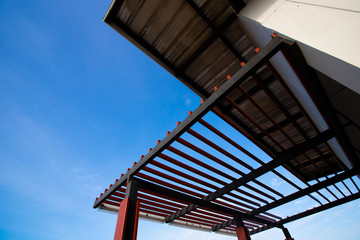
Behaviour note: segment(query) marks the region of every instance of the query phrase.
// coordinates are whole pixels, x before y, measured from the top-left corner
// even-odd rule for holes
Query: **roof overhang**
[[[279,36],[272,39],[265,48],[260,49],[253,45],[236,14],[242,6],[231,5],[237,1],[198,1],[186,0],[168,1],[123,1],[117,0],[112,2],[104,21],[204,99],[203,103],[125,174],[105,191],[95,202],[94,207],[114,211],[123,199],[127,180],[138,181],[140,188],[140,216],[158,221],[172,222],[180,225],[234,234],[234,215],[240,214],[253,234],[271,227],[279,227],[288,222],[358,198],[359,190],[353,176],[359,173],[359,155],[343,127],[344,122],[340,120],[314,70],[307,65],[296,43]],[[204,117],[209,113],[247,138],[269,156],[270,160],[261,160],[230,135],[204,121]],[[284,219],[266,211],[306,196],[318,202],[319,206]],[[207,138],[192,128],[197,125],[201,125],[246,155],[249,160],[243,162],[233,152],[226,150],[212,139]],[[275,174],[295,189],[291,194],[286,195],[256,179],[267,174]],[[231,164],[202,149],[207,144],[231,161],[237,161],[238,170],[232,168]],[[277,171],[276,167],[283,167],[305,185],[305,189],[290,181]],[[197,160],[196,156],[209,159],[231,171],[230,175],[218,171],[210,165]],[[302,94],[300,99],[289,84],[289,79],[283,73],[285,68],[295,76],[291,81]],[[195,144],[183,139],[187,133],[197,139]],[[215,175],[228,180],[217,182],[211,175]],[[324,191],[333,196],[334,201],[325,196]],[[173,145],[180,143],[184,149],[178,149]],[[335,187],[336,192],[329,190],[329,186]],[[185,164],[176,158],[190,162]],[[357,190],[352,191],[349,183]],[[198,168],[206,168],[201,172]]]

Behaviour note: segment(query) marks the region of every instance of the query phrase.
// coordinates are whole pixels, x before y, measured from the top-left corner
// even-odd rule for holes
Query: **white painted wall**
[[[290,0],[288,1],[294,2],[308,4],[312,5],[332,8],[358,12],[360,11],[360,1],[358,0],[296,0]]]
[[[252,0],[248,4],[240,13],[241,18],[246,18],[259,24],[264,27],[287,36],[299,42],[299,45],[309,65],[328,76],[360,94],[360,0],[299,0],[295,1],[291,0]]]

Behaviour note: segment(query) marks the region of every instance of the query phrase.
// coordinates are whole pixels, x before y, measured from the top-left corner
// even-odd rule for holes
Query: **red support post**
[[[235,215],[234,218],[236,226],[236,235],[237,233],[238,240],[251,240],[250,235],[248,230],[245,226],[243,221],[239,215]]]
[[[125,227],[128,210],[129,200],[129,198],[125,198],[120,204],[118,215],[118,216],[115,233],[114,240],[122,240],[124,239]]]
[[[242,227],[238,227],[236,228],[236,232],[238,239],[239,240],[251,240],[250,235],[248,229],[244,226],[240,226]]]
[[[133,232],[133,240],[136,240],[137,238],[137,231],[138,227],[139,215],[140,201],[138,200],[137,199],[136,204],[135,217],[134,221]]]
[[[125,199],[121,201],[118,214],[118,218],[115,233],[114,240],[136,240],[137,234],[137,230],[139,214],[139,202],[137,199],[137,184],[133,181],[129,181],[126,188]]]

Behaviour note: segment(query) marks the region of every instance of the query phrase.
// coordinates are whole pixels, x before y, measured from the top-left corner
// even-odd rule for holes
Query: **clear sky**
[[[176,122],[185,119],[188,110],[194,110],[199,104],[200,99],[182,84],[104,23],[102,19],[111,1],[90,0],[80,1],[0,0],[0,217],[0,240],[33,239],[113,239],[116,216],[92,209],[94,199],[134,162],[169,131],[176,127]],[[353,240],[360,239],[360,201],[355,201],[329,211],[289,224],[288,227],[295,239],[334,239]],[[163,224],[140,221],[138,239],[233,239],[235,238],[167,226]],[[276,230],[254,235],[253,239],[284,239],[282,232]]]

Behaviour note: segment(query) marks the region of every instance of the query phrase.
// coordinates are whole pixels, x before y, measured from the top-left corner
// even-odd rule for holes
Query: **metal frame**
[[[126,182],[127,178],[134,175],[143,168],[143,167],[157,156],[193,125],[201,119],[204,115],[215,107],[217,103],[230,93],[234,88],[249,77],[254,69],[258,68],[272,57],[275,53],[279,51],[284,44],[289,42],[281,37],[276,37],[268,44],[266,48],[258,54],[226,82],[212,95],[206,100],[190,115],[177,127],[158,144],[143,158],[132,168],[102,196],[94,202],[94,208],[98,207],[104,199],[113,193]]]
[[[94,208],[100,207],[102,203],[115,204],[111,201],[119,202],[122,198],[115,198],[111,196],[123,197],[118,192],[131,179],[138,184],[142,191],[161,194],[169,199],[173,199],[190,205],[180,207],[175,213],[161,208],[168,208],[169,206],[156,203],[144,199],[141,201],[154,206],[146,206],[144,211],[150,213],[157,213],[164,217],[165,222],[170,222],[185,217],[189,222],[198,223],[201,216],[195,211],[203,211],[197,208],[203,208],[233,216],[238,216],[247,221],[253,221],[263,226],[255,225],[253,229],[251,223],[246,223],[252,234],[274,227],[284,229],[283,224],[299,218],[343,203],[359,197],[359,193],[330,202],[315,209],[276,221],[265,216],[276,217],[266,211],[296,199],[318,191],[332,185],[336,187],[335,183],[342,181],[359,173],[357,168],[345,172],[303,189],[298,189],[298,191],[285,197],[280,193],[280,199],[275,198],[260,191],[258,192],[274,201],[270,203],[264,200],[266,205],[261,206],[249,199],[235,195],[231,195],[258,207],[255,207],[233,200],[235,204],[252,210],[248,213],[246,209],[240,208],[234,209],[234,205],[227,205],[223,202],[216,200],[221,198],[231,202],[231,200],[223,195],[232,194],[232,190],[239,190],[239,187],[255,181],[260,176],[271,171],[276,172],[275,168],[284,164],[302,154],[333,138],[335,131],[331,128],[311,138],[305,138],[306,140],[280,152],[275,158],[266,164],[258,160],[263,165],[256,169],[253,169],[237,158],[191,129],[190,129],[197,121],[235,146],[246,152],[242,147],[237,145],[220,132],[204,121],[202,117],[210,111],[215,111],[215,107],[245,80],[252,76],[254,71],[269,60],[272,56],[286,46],[292,43],[280,37],[276,37],[258,54],[233,76],[219,88],[192,113],[160,142],[113,185],[100,196],[94,203]],[[176,141],[231,169],[232,167],[213,156],[185,141],[181,136],[186,131],[251,170],[247,175],[240,172],[241,177],[212,192],[175,178],[160,172],[147,166],[150,163],[158,167],[209,187],[213,187],[200,180],[169,167],[154,160],[155,156],[177,164],[181,163],[162,153],[165,149],[169,150],[209,169],[216,172],[216,169],[204,164],[170,145]],[[209,193],[205,197],[197,193],[154,178],[139,172],[141,170],[146,171],[200,191]],[[210,224],[213,231],[230,228],[235,223],[234,219],[229,219],[214,226],[214,222],[221,220],[214,215],[210,220],[201,220],[203,224]],[[181,166],[198,173],[200,172],[182,164]],[[253,195],[254,199],[263,200]],[[173,212],[176,208],[171,208]]]
[[[302,153],[307,151],[320,144],[328,140],[334,136],[330,130],[327,130],[310,140],[302,143],[287,150],[281,153],[277,158],[262,166],[254,170],[245,176],[236,180],[222,188],[212,193],[204,198],[204,200],[210,202],[219,197],[224,195],[237,188],[245,184],[270,171],[283,164],[287,161],[294,158]],[[193,204],[188,207],[170,216],[166,220],[166,222],[170,222],[179,217],[199,207]]]
[[[255,216],[261,213],[277,207],[285,204],[319,190],[336,183],[354,176],[358,174],[358,170],[354,169],[345,172],[340,174],[304,189],[272,202],[268,204],[253,210],[250,214]],[[224,222],[218,225],[213,227],[213,231],[217,231],[228,226],[233,225],[233,222],[229,221],[228,222]],[[288,218],[288,220],[280,220],[283,224],[287,223],[296,219],[296,217]],[[340,202],[333,203],[329,203],[335,206],[338,204],[342,204],[344,200],[337,200]],[[321,205],[324,206],[330,206],[328,205]],[[303,215],[298,215],[301,216]]]
[[[165,222],[184,221],[211,227],[213,231],[234,230],[240,226],[248,228],[251,235],[273,227],[282,229],[286,238],[291,239],[289,232],[283,225],[289,222],[347,202],[359,198],[360,190],[352,178],[359,173],[359,160],[344,131],[336,114],[319,82],[313,80],[315,75],[307,66],[297,46],[284,38],[277,36],[248,62],[236,50],[222,33],[237,17],[232,13],[218,29],[192,0],[185,0],[212,30],[212,34],[190,58],[178,68],[142,39],[116,17],[121,2],[115,0],[103,20],[125,36],[162,66],[178,78],[201,97],[207,99],[191,114],[130,169],[95,201],[94,208],[100,208],[104,203],[116,206],[125,198],[131,195],[135,202],[138,195],[141,212],[162,217]],[[220,86],[210,95],[191,80],[185,73],[186,68],[216,39],[220,39],[244,66],[227,81]],[[313,100],[317,104],[329,126],[328,130],[320,132],[276,71],[268,61],[275,53],[282,51],[306,87]],[[218,130],[213,127],[201,118],[211,111],[256,144],[273,159],[266,164]],[[328,177],[324,171],[325,180],[321,181],[315,176],[310,176],[318,182],[311,186],[303,176],[288,166],[291,160],[306,172],[308,168],[296,159],[299,154],[308,160],[307,164],[321,171],[316,160],[307,155],[308,150],[313,150],[333,171],[334,176]],[[198,122],[261,165],[255,169],[190,128]],[[321,206],[283,219],[266,211],[307,195]],[[338,139],[344,151],[354,164],[354,168],[350,170],[343,169],[341,174],[328,160],[329,155],[338,160],[327,143],[333,136]],[[246,174],[180,137],[186,132],[248,169],[251,172]],[[286,196],[255,179],[268,172],[272,172],[298,190]],[[264,91],[286,118],[278,123],[267,114],[251,96],[260,91]],[[296,104],[299,112],[291,115],[269,89],[269,84],[278,80]],[[204,163],[171,145],[175,141],[240,175],[240,178],[235,178]],[[269,128],[263,128],[253,118],[240,108],[240,102],[245,100],[250,102],[274,125]],[[166,155],[165,150],[169,151],[230,180],[230,183],[224,182]],[[291,182],[278,172],[275,167],[284,166],[307,186],[303,189]],[[223,186],[219,187],[154,160],[157,157]],[[305,140],[297,144],[282,128],[291,124]],[[303,118],[309,122],[318,134],[312,137],[308,136],[296,121]],[[265,81],[260,81],[255,71],[265,64],[273,74]],[[291,143],[293,147],[285,148],[271,134],[278,131]],[[232,109],[237,110],[245,119],[253,124],[261,133],[257,133],[233,114]],[[258,84],[247,92],[239,85],[250,78]],[[228,1],[237,13],[246,4],[242,1]],[[147,164],[182,177],[188,181],[180,180],[153,168]],[[350,179],[359,192],[353,193],[343,180]],[[242,93],[241,97],[232,100],[228,95],[236,89]],[[347,197],[336,183],[342,183],[351,194]],[[331,202],[320,190],[329,192],[336,200]],[[154,175],[174,182],[186,188],[149,176]],[[248,184],[250,181],[271,193],[267,193]],[[318,145],[324,145],[329,151],[325,156]],[[333,186],[342,196],[338,196],[327,187]],[[257,194],[239,189],[241,185]],[[311,193],[318,193],[321,199],[314,198]],[[208,188],[208,189],[189,182],[190,180]],[[272,147],[268,142],[272,142],[277,147]],[[139,187],[139,192],[130,190]],[[207,214],[207,219],[202,218]]]
[[[135,178],[135,180],[141,188],[148,190],[152,192],[159,192],[163,195],[171,198],[176,199],[196,205],[200,207],[204,207],[204,208],[233,215],[233,216],[238,215],[242,218],[251,220],[271,226],[276,227],[281,227],[281,224],[274,222],[245,213],[217,204],[215,204],[205,200],[196,198],[186,194],[170,189],[161,186],[141,179]]]
[[[338,200],[333,202],[328,203],[324,205],[317,207],[295,215],[291,216],[280,221],[280,222],[284,224],[300,219],[325,210],[344,204],[357,199],[360,198],[360,192],[356,193]]]

